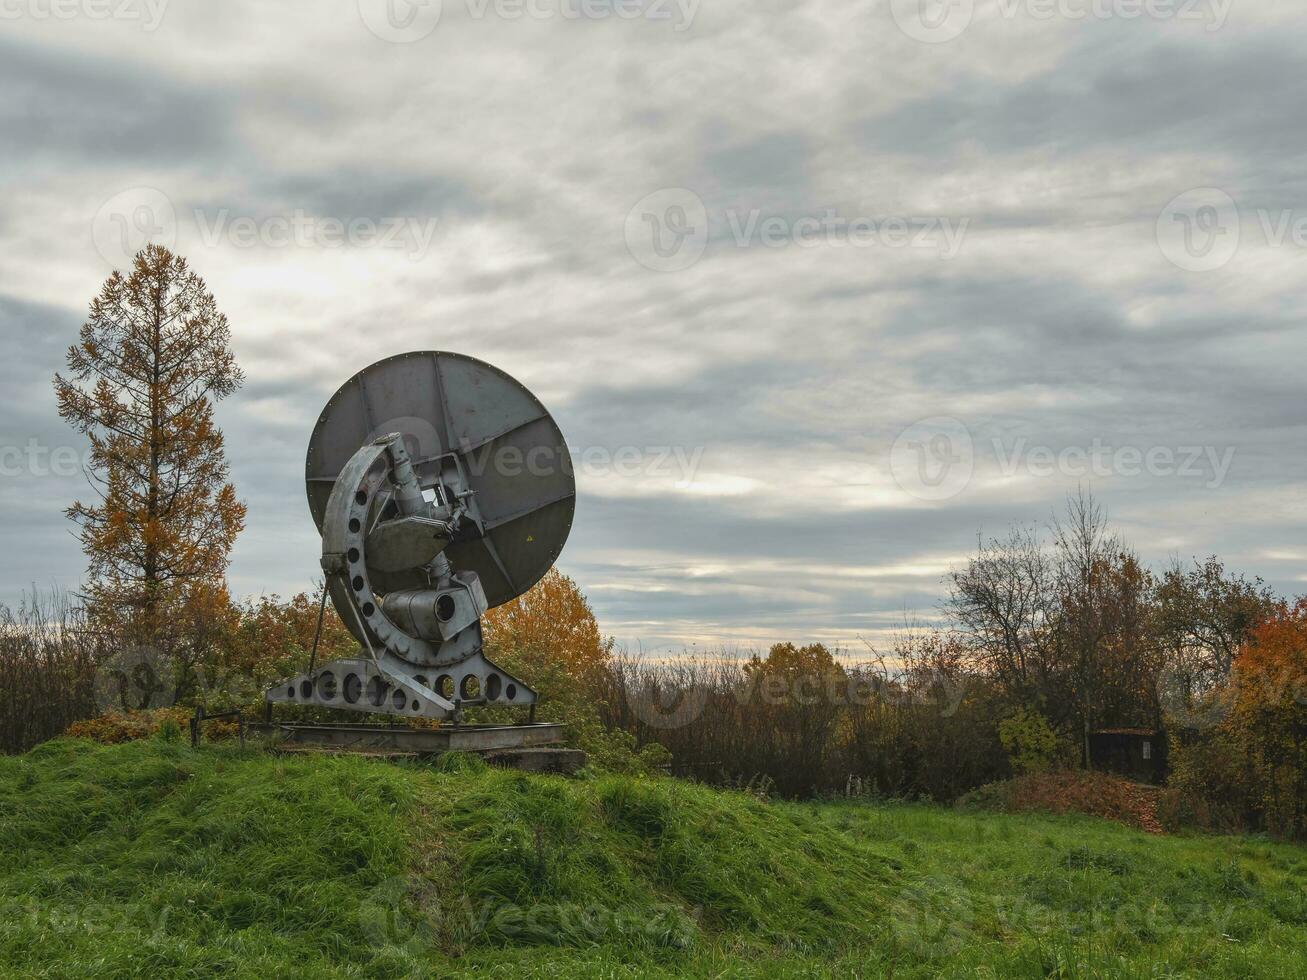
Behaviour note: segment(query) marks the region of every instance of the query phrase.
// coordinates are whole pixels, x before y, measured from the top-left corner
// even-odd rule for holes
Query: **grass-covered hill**
[[[1252,839],[1152,836],[1092,818],[965,813],[926,806],[852,803],[775,804],[666,779],[537,777],[486,769],[470,759],[429,767],[345,758],[298,758],[153,740],[113,746],[61,739],[0,763],[0,972],[8,976],[542,976],[1160,976],[1301,977],[1307,969],[1307,849]]]

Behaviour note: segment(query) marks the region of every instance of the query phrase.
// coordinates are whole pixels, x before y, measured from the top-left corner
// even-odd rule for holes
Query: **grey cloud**
[[[74,340],[81,321],[75,313],[0,296],[0,391],[4,392],[5,411],[0,421],[0,451],[3,455],[3,470],[0,475],[0,552],[8,557],[0,568],[0,601],[15,603],[25,589],[76,586],[84,562],[63,509],[92,493],[78,466],[87,448],[86,440],[58,418],[51,382],[54,372],[63,367],[64,350]]]
[[[1269,34],[1247,41],[1200,44],[1145,40],[1132,24],[1127,39],[1119,31],[1097,31],[1071,49],[1067,57],[1044,73],[1011,85],[978,76],[960,81],[947,92],[908,102],[888,113],[865,119],[860,126],[861,137],[879,152],[912,154],[947,159],[971,142],[994,154],[1038,149],[1059,155],[1118,146],[1136,154],[1159,150],[1207,153],[1218,150],[1259,159],[1304,151],[1307,137],[1298,121],[1307,90],[1296,45]]]
[[[94,160],[98,165],[130,163],[139,166],[169,165],[231,149],[235,95],[224,86],[198,86],[142,68],[128,58],[71,56],[54,48],[29,45],[9,40],[0,42],[0,85],[5,93],[5,110],[0,116],[0,140],[23,151],[9,156],[9,166],[59,165],[74,160]]]
[[[790,191],[803,186],[806,181],[810,154],[808,135],[802,132],[780,132],[739,141],[708,152],[704,160],[706,183],[721,189],[720,193],[731,195],[750,188],[769,188],[780,187]]]
[[[1048,519],[1076,480],[1056,477],[1000,494],[975,486],[935,507],[874,500],[887,475],[889,448],[904,426],[932,413],[960,417],[985,456],[994,437],[1062,449],[1100,437],[1116,445],[1231,444],[1239,454],[1219,491],[1167,480],[1107,480],[1093,486],[1149,562],[1213,550],[1286,591],[1302,591],[1300,567],[1265,554],[1304,538],[1294,495],[1307,477],[1307,426],[1301,414],[1301,264],[1286,248],[1250,273],[1186,274],[1156,258],[1152,224],[1169,195],[1204,182],[1227,182],[1245,208],[1303,207],[1301,30],[1255,25],[1256,9],[1216,36],[1138,23],[1067,28],[1064,53],[1042,74],[1013,83],[1010,45],[943,89],[878,115],[899,93],[887,79],[930,92],[936,83],[920,45],[874,43],[866,61],[836,57],[848,26],[778,4],[764,17],[753,5],[704,10],[693,32],[612,31],[619,47],[588,47],[574,29],[529,34],[506,25],[475,25],[476,58],[462,55],[452,21],[424,45],[388,50],[351,18],[315,21],[313,44],[251,47],[238,20],[200,30],[182,10],[156,39],[180,58],[108,39],[95,59],[54,35],[41,48],[5,41],[0,62],[7,90],[4,243],[15,255],[43,240],[20,201],[66,199],[70,228],[84,229],[87,202],[101,199],[105,164],[167,190],[178,208],[229,209],[233,215],[439,216],[440,240],[420,264],[360,251],[264,255],[218,247],[192,258],[230,312],[249,384],[218,407],[237,488],[251,510],[230,573],[237,594],[300,591],[315,581],[318,541],[303,499],[303,451],[315,415],[337,385],[374,358],[421,346],[459,350],[500,364],[541,392],[573,446],[702,447],[704,468],[766,480],[766,493],[719,497],[624,482],[583,491],[562,565],[588,592],[603,625],[632,649],[876,633],[907,610],[931,615],[944,589],[938,575],[904,570],[968,552],[978,534]],[[782,217],[955,212],[973,222],[958,259],[934,264],[895,254],[736,248],[717,236],[693,269],[660,276],[634,264],[622,243],[622,219],[644,193],[678,185],[698,191],[716,220],[727,207]],[[0,370],[8,439],[68,439],[48,386],[102,273],[78,268],[84,295],[50,298],[42,275],[6,278]],[[3,481],[2,548],[25,559],[0,567],[0,597],[49,580],[75,585],[84,566],[61,512],[85,483],[22,478]],[[323,274],[353,277],[347,303],[319,302],[310,292]],[[249,22],[295,37],[303,15],[264,7]],[[240,70],[176,66],[197,46]],[[68,282],[69,251],[59,242],[45,260]],[[810,485],[782,505],[796,465]],[[245,305],[247,283],[271,306]]]
[[[485,210],[485,200],[459,179],[431,172],[419,173],[400,171],[380,160],[374,167],[321,170],[299,170],[255,183],[251,202],[235,205],[258,213],[262,210],[280,213],[302,207],[309,214],[342,218],[363,217],[378,218],[420,216],[442,216],[474,217]],[[200,207],[233,207],[232,202],[216,201],[196,203]]]

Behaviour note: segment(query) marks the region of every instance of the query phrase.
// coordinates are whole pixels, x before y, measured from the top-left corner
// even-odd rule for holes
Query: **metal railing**
[[[190,721],[190,735],[192,748],[198,748],[204,722],[234,717],[237,723],[239,742],[241,749],[245,747],[245,724],[241,710],[237,709],[211,714],[207,714],[202,706],[197,706],[195,714]]]

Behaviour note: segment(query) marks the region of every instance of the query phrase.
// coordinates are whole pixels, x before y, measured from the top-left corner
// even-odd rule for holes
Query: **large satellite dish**
[[[358,372],[331,397],[312,430],[306,462],[308,504],[321,536],[326,589],[342,619],[360,643],[359,656],[326,664],[272,686],[266,701],[459,721],[464,704],[534,705],[537,693],[484,657],[480,614],[523,593],[539,580],[557,559],[571,527],[576,493],[571,461],[560,430],[539,400],[508,374],[477,359],[449,352],[421,351],[389,357]]]
[[[342,469],[359,447],[393,431],[401,434],[423,491],[435,490],[451,453],[458,458],[486,533],[449,544],[446,554],[455,568],[477,572],[491,607],[507,602],[533,586],[555,562],[569,534],[574,513],[575,485],[569,453],[560,430],[540,401],[509,374],[478,359],[450,352],[426,351],[401,354],[376,362],[353,376],[329,399],[312,432],[305,464],[309,507],[320,532],[331,490]],[[374,582],[382,591],[419,586],[426,580],[417,572],[376,573]]]

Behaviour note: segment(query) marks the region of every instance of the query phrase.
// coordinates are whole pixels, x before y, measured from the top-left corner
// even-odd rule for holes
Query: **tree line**
[[[1301,837],[1307,796],[1307,599],[1285,600],[1259,579],[1228,571],[1218,558],[1171,562],[1156,573],[1145,566],[1090,494],[1078,491],[1045,529],[1017,525],[1001,536],[978,539],[975,554],[946,577],[947,592],[936,626],[907,625],[889,644],[849,657],[816,645],[781,644],[744,661],[693,659],[667,664],[618,661],[603,700],[609,724],[666,746],[684,773],[734,784],[761,779],[788,796],[867,790],[882,795],[952,800],[982,785],[1023,773],[1091,767],[1091,735],[1102,729],[1162,730],[1173,768],[1167,800],[1179,821],[1219,829],[1263,829]]]
[[[1216,556],[1149,570],[1089,493],[1079,492],[1046,527],[1020,526],[977,542],[974,555],[949,575],[937,625],[908,625],[884,648],[834,652],[819,644],[783,643],[747,658],[687,658],[656,664],[626,657],[605,639],[577,583],[554,570],[533,591],[487,614],[486,633],[492,655],[544,693],[543,716],[566,721],[592,757],[613,768],[669,767],[678,774],[793,796],[847,792],[948,800],[1015,773],[1090,766],[1092,732],[1113,726],[1167,729],[1177,804],[1198,825],[1303,834],[1307,756],[1307,601],[1280,598],[1260,580],[1229,571]],[[80,594],[0,610],[0,746],[18,752],[92,715],[185,704],[257,707],[265,684],[304,668],[316,643],[323,659],[351,654],[355,644],[330,607],[320,622],[316,596],[233,600],[225,583],[230,552],[247,516],[232,484],[213,405],[243,384],[227,320],[207,287],[180,256],[152,245],[104,283],[54,385],[60,415],[89,439],[92,498],[67,508],[87,556],[87,583]]]

